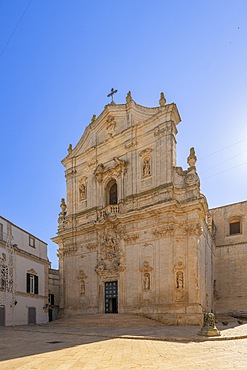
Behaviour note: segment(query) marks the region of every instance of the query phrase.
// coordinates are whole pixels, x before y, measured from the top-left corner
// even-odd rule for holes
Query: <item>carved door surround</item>
[[[95,268],[96,273],[101,277],[102,281],[116,279],[119,277],[119,273],[125,270],[125,254],[123,250],[121,236],[121,231],[120,231],[117,223],[110,222],[106,222],[102,225],[98,225],[98,247],[97,264]]]

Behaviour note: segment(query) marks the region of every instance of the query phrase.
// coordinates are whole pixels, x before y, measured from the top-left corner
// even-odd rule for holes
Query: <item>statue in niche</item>
[[[146,177],[151,175],[151,169],[150,162],[150,158],[147,158],[147,157],[143,159],[143,177]]]
[[[80,282],[80,293],[81,295],[85,294],[85,280],[87,277],[83,270],[80,270],[78,276],[78,278]]]
[[[80,200],[84,200],[86,197],[86,188],[84,184],[81,184],[79,188],[79,194]]]
[[[148,273],[144,273],[144,291],[147,292],[150,290],[150,274]]]
[[[177,289],[185,287],[184,286],[184,282],[183,273],[182,271],[178,271],[176,274],[176,285]]]

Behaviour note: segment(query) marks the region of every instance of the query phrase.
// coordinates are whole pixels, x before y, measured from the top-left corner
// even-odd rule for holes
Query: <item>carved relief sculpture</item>
[[[125,269],[125,256],[123,251],[119,245],[119,237],[115,228],[110,225],[105,228],[105,230],[100,232],[99,235],[100,250],[98,254],[98,262],[94,270],[100,275],[109,276],[116,275]]]
[[[106,127],[108,135],[111,137],[115,134],[115,128],[116,124],[115,119],[113,116],[108,116],[106,122]]]

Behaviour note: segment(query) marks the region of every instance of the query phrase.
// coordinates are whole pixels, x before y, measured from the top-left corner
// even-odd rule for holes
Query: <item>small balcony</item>
[[[117,204],[113,204],[115,205],[109,205],[106,207],[102,209],[97,211],[97,215],[98,219],[102,219],[106,217],[116,216],[119,212],[119,205]]]

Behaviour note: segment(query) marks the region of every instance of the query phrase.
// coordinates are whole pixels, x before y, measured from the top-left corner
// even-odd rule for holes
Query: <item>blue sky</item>
[[[182,120],[178,127],[177,143],[177,165],[187,169],[186,161],[190,147],[194,146],[198,160],[197,167],[201,182],[201,190],[207,197],[209,206],[213,207],[246,200],[247,166],[247,1],[243,0],[175,0],[171,1],[161,0],[114,0],[83,0],[0,0],[0,117],[1,139],[0,151],[1,165],[0,198],[0,214],[14,223],[47,242],[49,255],[53,268],[57,268],[56,246],[49,238],[56,235],[60,200],[65,194],[64,169],[60,162],[66,156],[69,143],[76,145],[93,114],[99,115],[109,101],[107,95],[112,87],[118,89],[115,99],[116,103],[124,103],[126,94],[130,90],[135,101],[141,105],[157,106],[160,92],[164,91],[168,103],[173,102],[177,104]]]

